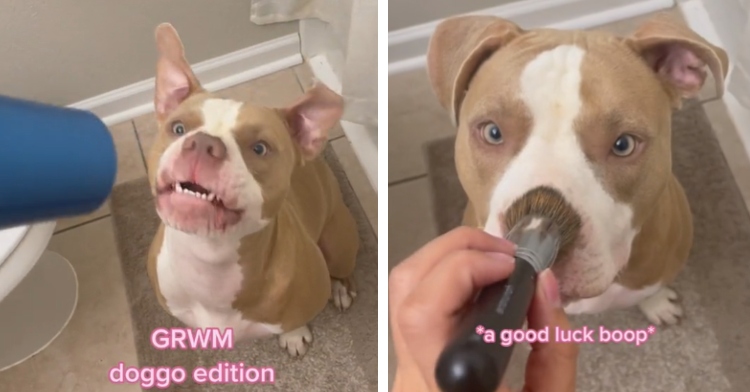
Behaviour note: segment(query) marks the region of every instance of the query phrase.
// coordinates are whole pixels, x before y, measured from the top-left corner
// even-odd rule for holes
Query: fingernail
[[[501,262],[512,263],[516,260],[515,259],[514,257],[504,253],[492,252],[488,252],[487,255],[491,258],[493,259]]]
[[[553,307],[557,308],[561,308],[561,301],[558,282],[551,270],[547,269],[541,273],[540,279],[543,281],[541,282],[544,294],[547,300]]]

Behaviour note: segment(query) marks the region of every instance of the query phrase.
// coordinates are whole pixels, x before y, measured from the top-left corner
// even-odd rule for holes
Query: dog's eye
[[[268,150],[268,146],[263,142],[259,142],[255,144],[254,144],[252,148],[253,152],[257,155],[259,156],[263,156],[267,154]]]
[[[636,146],[636,141],[634,137],[626,134],[619,137],[615,142],[612,148],[612,152],[616,155],[620,157],[624,157],[628,156],[632,154]]]
[[[172,124],[172,132],[177,135],[183,135],[185,132],[185,128],[183,124],[181,122],[177,121]]]
[[[482,134],[484,139],[489,143],[495,145],[503,143],[503,137],[502,133],[497,125],[493,123],[486,123],[482,128]]]

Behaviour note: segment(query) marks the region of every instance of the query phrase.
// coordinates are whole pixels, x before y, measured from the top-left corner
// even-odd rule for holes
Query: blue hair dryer
[[[108,129],[100,119],[91,112],[48,105],[0,96],[0,229],[93,212],[105,202],[111,191],[115,181],[117,169],[117,156],[113,140]]]

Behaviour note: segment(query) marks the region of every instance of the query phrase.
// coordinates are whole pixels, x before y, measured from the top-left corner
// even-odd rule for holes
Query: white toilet
[[[74,270],[70,262],[58,254],[45,250],[54,232],[56,222],[46,222],[37,224],[0,230],[0,372],[24,361],[44,349],[61,333],[72,317],[77,303],[78,295],[78,281]]]

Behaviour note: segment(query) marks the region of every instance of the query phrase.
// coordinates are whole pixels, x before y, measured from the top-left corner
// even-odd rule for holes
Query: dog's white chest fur
[[[157,259],[157,272],[159,287],[170,313],[191,328],[232,328],[235,340],[261,337],[282,332],[280,326],[258,323],[244,319],[239,311],[232,308],[232,304],[240,290],[243,279],[243,272],[239,264],[238,243],[234,244],[228,241],[202,239],[166,227],[164,235],[163,243]]]

